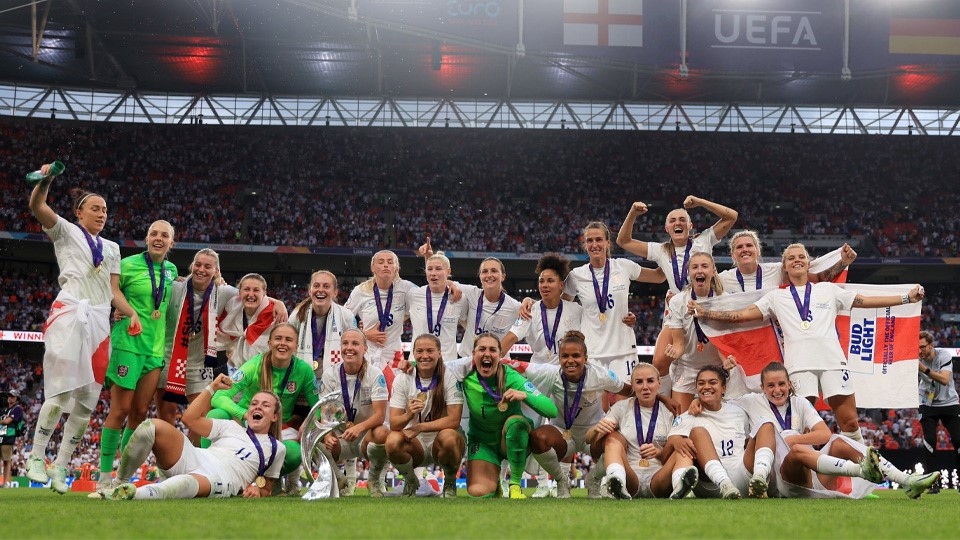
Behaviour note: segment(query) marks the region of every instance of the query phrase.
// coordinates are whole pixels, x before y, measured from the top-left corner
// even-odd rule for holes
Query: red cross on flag
[[[563,41],[564,45],[641,47],[643,39],[643,0],[564,0],[564,12]]]

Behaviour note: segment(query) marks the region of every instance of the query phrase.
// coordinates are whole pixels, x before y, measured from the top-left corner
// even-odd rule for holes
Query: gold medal
[[[500,401],[497,406],[498,411],[502,412],[506,412],[508,410],[508,406],[507,402],[503,401]]]
[[[811,327],[811,323],[808,321],[805,320],[800,323],[801,330],[807,330]]]
[[[649,462],[646,458],[641,458],[638,463],[639,467],[644,468],[649,467]]]
[[[426,399],[427,401],[428,396],[427,392],[422,391],[417,394],[416,399],[421,401],[425,403]]]
[[[573,439],[572,438],[572,433],[569,429],[565,429],[562,433],[563,438],[568,441]]]
[[[347,429],[351,428],[354,426],[354,422],[350,421],[349,421],[345,424]]]
[[[319,369],[320,365],[318,361],[314,361],[313,364],[313,370],[315,371]]]
[[[99,265],[94,267],[96,273],[99,274],[101,271],[101,266]]]
[[[264,488],[266,484],[266,480],[264,476],[257,476],[255,480],[255,485],[259,488]]]
[[[152,312],[151,316],[154,320],[158,320],[161,318],[161,314],[160,310],[156,309]]]
[[[606,314],[604,313],[600,313],[599,315],[599,319],[600,323],[602,323],[606,322],[607,318]]]

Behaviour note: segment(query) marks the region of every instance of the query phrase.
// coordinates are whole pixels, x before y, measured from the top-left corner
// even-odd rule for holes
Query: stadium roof
[[[0,2],[0,80],[41,86],[103,88],[195,94],[297,95],[679,102],[891,105],[914,107],[957,105],[960,68],[955,56],[930,56],[925,63],[892,63],[853,70],[844,81],[839,53],[827,65],[799,62],[785,70],[760,62],[759,69],[730,69],[722,62],[691,63],[688,76],[681,78],[677,32],[665,32],[660,39],[652,19],[656,5],[644,2],[644,49],[659,51],[655,59],[631,62],[620,55],[591,56],[586,48],[538,45],[531,11],[544,0],[509,1],[367,0],[285,0],[273,1],[177,0],[161,2],[150,0],[13,0]],[[499,14],[520,3],[519,41],[526,44],[520,54],[516,38],[504,39],[494,27],[453,28],[450,18],[420,17],[437,6],[458,9],[460,14],[495,8]],[[830,35],[834,47],[842,40]],[[815,4],[844,4],[811,0]],[[694,48],[696,37],[686,37]]]

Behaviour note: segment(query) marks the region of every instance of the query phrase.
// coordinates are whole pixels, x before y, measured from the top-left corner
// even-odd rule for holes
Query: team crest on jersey
[[[616,382],[620,382],[619,378],[616,373],[613,370],[609,369],[607,371],[608,376],[612,381]]]
[[[291,394],[295,394],[297,391],[297,385],[296,381],[289,381],[286,386],[285,388],[285,392]]]
[[[672,424],[674,427],[679,426],[682,422],[682,414],[681,416],[677,416],[674,420],[673,424]]]
[[[385,376],[381,373],[378,377],[376,382],[379,387],[386,388],[386,383]]]
[[[239,382],[243,380],[245,375],[243,371],[241,370],[236,370],[232,376],[233,381],[235,382]]]
[[[122,377],[126,377],[129,372],[129,368],[125,365],[122,365],[118,367],[118,374],[122,379]]]

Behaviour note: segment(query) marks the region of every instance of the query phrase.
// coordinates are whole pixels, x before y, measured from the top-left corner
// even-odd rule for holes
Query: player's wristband
[[[208,392],[212,398],[215,392],[216,391],[212,389],[212,385],[208,385],[208,386],[204,388],[204,391]]]
[[[905,305],[910,303],[910,299],[909,294],[902,294],[901,297],[901,303]]]

